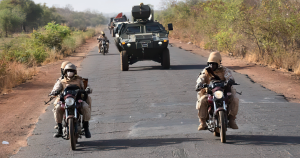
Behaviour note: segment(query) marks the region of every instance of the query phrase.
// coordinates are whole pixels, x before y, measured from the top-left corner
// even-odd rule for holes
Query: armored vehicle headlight
[[[122,45],[125,45],[127,43],[123,42],[122,41]]]
[[[162,44],[161,40],[160,42],[158,42],[159,45],[163,45]]]
[[[168,40],[164,40],[164,42],[168,42]]]
[[[132,45],[129,43],[128,42],[127,47],[130,47]]]

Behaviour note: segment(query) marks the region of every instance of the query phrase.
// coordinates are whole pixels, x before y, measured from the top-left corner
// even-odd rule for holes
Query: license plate
[[[146,43],[142,44],[143,49],[144,47],[148,47],[148,45],[149,44]]]

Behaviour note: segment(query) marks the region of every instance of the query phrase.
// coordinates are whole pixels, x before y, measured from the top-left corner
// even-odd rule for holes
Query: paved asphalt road
[[[280,95],[268,90],[253,82],[244,75],[234,73],[235,80],[242,85],[236,87],[237,91],[242,91],[239,113],[237,117],[238,130],[228,129],[227,144],[222,144],[218,138],[208,131],[197,131],[198,123],[197,112],[195,108],[196,96],[194,89],[197,76],[206,63],[206,59],[200,56],[175,47],[169,47],[171,54],[171,68],[167,70],[162,70],[160,64],[150,61],[139,62],[131,66],[128,72],[120,72],[120,60],[119,53],[111,41],[110,53],[105,56],[97,53],[97,48],[90,52],[80,66],[79,75],[88,77],[93,90],[92,118],[90,122],[91,139],[81,138],[76,151],[70,150],[70,142],[59,138],[53,138],[54,131],[53,126],[55,125],[52,110],[52,105],[48,107],[46,113],[41,115],[33,134],[28,140],[28,146],[21,149],[18,154],[14,155],[13,158],[52,157],[88,157],[121,158],[125,157],[144,158],[163,158],[178,157],[182,158],[217,157],[300,157],[300,136],[299,132],[300,104],[289,103]]]

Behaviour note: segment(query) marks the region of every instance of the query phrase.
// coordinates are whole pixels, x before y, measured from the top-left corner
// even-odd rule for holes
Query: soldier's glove
[[[235,81],[231,79],[230,78],[227,82],[227,86],[231,86],[235,84]]]
[[[88,86],[85,90],[86,93],[89,94],[91,93],[91,90]]]
[[[196,85],[195,90],[195,91],[199,91],[203,88],[203,84],[201,83],[200,83]]]

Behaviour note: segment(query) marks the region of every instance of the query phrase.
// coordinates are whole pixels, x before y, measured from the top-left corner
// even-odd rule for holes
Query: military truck
[[[123,23],[118,31],[118,37],[115,38],[115,44],[120,52],[121,66],[122,71],[129,71],[129,66],[139,61],[150,60],[160,63],[164,69],[169,69],[170,65],[170,56],[168,46],[169,42],[168,37],[169,31],[173,30],[172,24],[168,24],[168,31],[158,22],[154,21],[154,11],[147,5],[143,5],[142,3],[138,6],[133,6],[132,10],[133,22],[129,23]]]

